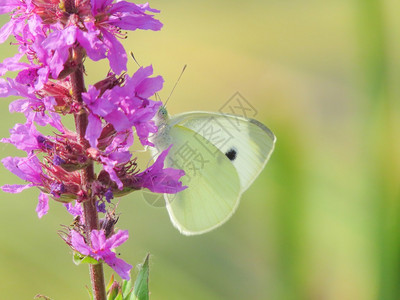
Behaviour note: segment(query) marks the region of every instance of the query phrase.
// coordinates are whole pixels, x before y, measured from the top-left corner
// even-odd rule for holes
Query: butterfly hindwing
[[[209,231],[225,222],[234,212],[239,202],[240,196],[240,180],[235,168],[227,157],[221,151],[195,132],[183,126],[175,125],[170,128],[169,135],[173,145],[166,160],[166,166],[185,170],[186,175],[182,179],[182,183],[188,186],[187,189],[176,194],[165,194],[168,212],[173,223],[181,232],[187,235],[194,234],[198,234]]]

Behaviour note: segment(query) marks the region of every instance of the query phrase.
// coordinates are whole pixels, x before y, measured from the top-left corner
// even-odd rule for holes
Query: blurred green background
[[[138,31],[130,33],[125,45],[143,65],[153,64],[155,73],[164,76],[166,86],[160,94],[165,101],[184,64],[189,65],[168,105],[170,114],[193,110],[218,111],[235,92],[240,92],[258,111],[256,118],[271,128],[278,138],[276,149],[268,165],[254,184],[244,195],[238,210],[229,222],[220,228],[202,236],[184,237],[170,223],[166,210],[149,206],[139,194],[127,196],[119,201],[120,228],[130,230],[130,240],[118,250],[123,258],[134,265],[142,261],[147,252],[152,253],[150,278],[151,299],[364,299],[400,299],[400,212],[399,208],[400,66],[400,3],[396,1],[303,0],[201,1],[165,1],[155,0],[149,3],[162,11],[159,17],[165,27],[159,32]],[[38,293],[57,299],[87,299],[85,285],[89,284],[87,267],[73,265],[70,250],[56,234],[62,224],[71,224],[71,219],[62,206],[52,201],[49,214],[39,221],[35,213],[38,191],[32,189],[16,195],[2,193],[0,204],[0,299],[31,299]],[[2,113],[0,137],[8,137],[8,131],[16,121],[23,122],[22,116],[8,114],[8,100],[1,100]],[[88,84],[103,78],[108,69],[108,63],[87,64]],[[17,182],[17,178],[1,167],[1,184]],[[15,155],[16,151],[8,145],[0,145],[2,156]],[[1,46],[2,59],[10,55],[15,49],[5,44]],[[130,60],[129,73],[133,73],[138,67]]]

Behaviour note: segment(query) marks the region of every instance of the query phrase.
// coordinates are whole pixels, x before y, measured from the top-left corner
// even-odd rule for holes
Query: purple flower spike
[[[111,267],[122,279],[129,280],[130,278],[130,271],[132,266],[121,259],[116,257],[116,254],[112,251],[127,240],[129,236],[127,230],[119,230],[118,232],[107,239],[103,230],[92,230],[91,235],[91,246],[88,246],[85,242],[83,237],[77,231],[71,230],[71,245],[75,250],[83,255],[90,256],[99,261],[103,261]]]
[[[141,146],[155,146],[148,140],[158,129],[154,120],[162,104],[155,96],[162,88],[164,81],[162,77],[153,75],[153,66],[141,67],[131,76],[127,75],[127,54],[120,40],[126,39],[129,30],[160,30],[163,24],[153,16],[158,10],[150,8],[149,4],[135,4],[125,0],[2,0],[0,4],[0,15],[8,14],[11,20],[0,28],[0,44],[12,38],[11,44],[17,48],[16,54],[0,62],[0,76],[5,76],[12,71],[11,78],[0,78],[0,97],[13,96],[14,100],[9,105],[9,111],[23,114],[26,119],[22,124],[15,124],[8,137],[0,139],[4,143],[9,143],[26,152],[26,157],[7,157],[2,160],[4,167],[24,181],[23,184],[5,185],[0,187],[4,192],[19,193],[28,188],[34,187],[40,190],[36,209],[39,219],[48,213],[50,199],[62,204],[75,219],[71,227],[65,227],[63,238],[76,254],[92,257],[91,262],[107,263],[122,279],[129,280],[132,266],[116,256],[115,249],[128,239],[128,231],[115,231],[114,226],[120,217],[113,210],[117,205],[112,200],[134,191],[146,188],[157,193],[176,193],[186,188],[180,181],[185,171],[164,167],[164,162],[170,148],[161,153],[153,165],[141,173],[133,145],[136,136]],[[108,59],[110,68],[106,78],[88,87],[85,83],[85,63],[88,59],[95,60]],[[89,222],[99,212],[107,215],[100,221],[100,230],[91,230]],[[75,120],[75,131],[63,125],[62,121],[66,116]],[[85,204],[93,202],[97,206],[93,209]],[[93,273],[91,278],[95,280],[97,276]]]

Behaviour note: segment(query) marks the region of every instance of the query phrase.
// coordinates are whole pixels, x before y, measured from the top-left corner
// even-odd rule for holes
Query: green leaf
[[[89,256],[84,256],[81,254],[77,252],[74,252],[73,257],[73,261],[76,265],[85,264],[97,264],[100,262],[95,259]]]
[[[89,294],[90,300],[94,300],[93,294],[91,289],[87,286],[85,286]]]
[[[124,300],[127,299],[129,300],[129,297],[132,291],[132,279],[128,280],[130,281],[123,280],[122,283],[122,288],[123,298]]]
[[[112,273],[109,281],[106,287],[106,291],[109,291],[111,289],[112,285],[114,282],[114,273],[113,275]]]
[[[122,293],[119,293],[115,299],[113,300],[123,300],[123,297]]]
[[[149,290],[148,286],[149,272],[149,254],[147,254],[147,255],[143,264],[142,264],[136,280],[134,285],[134,289],[129,300],[149,300]]]
[[[114,300],[119,299],[118,295],[122,293],[119,290],[118,283],[115,284],[117,285],[114,285],[108,290],[107,295],[108,293],[107,298],[107,300]]]

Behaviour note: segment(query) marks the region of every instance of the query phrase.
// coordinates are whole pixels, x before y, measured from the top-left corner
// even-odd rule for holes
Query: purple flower
[[[15,79],[18,83],[27,85],[28,86],[34,86],[36,90],[37,90],[41,89],[48,79],[49,70],[48,67],[41,68],[36,66],[28,66],[28,67],[19,72]]]
[[[45,54],[46,60],[46,65],[50,67],[51,73],[52,78],[58,78],[59,75],[64,68],[64,65],[67,61],[69,57],[69,49],[75,44],[77,35],[78,28],[74,26],[70,26],[62,30],[55,30],[45,39],[41,45],[47,53]]]
[[[37,90],[41,89],[47,81],[49,77],[50,70],[48,66],[44,65],[35,65],[34,60],[28,56],[28,60],[32,60],[30,64],[18,62],[23,57],[24,53],[18,53],[13,57],[5,59],[0,65],[0,75],[4,75],[9,71],[17,71],[21,70],[18,74],[15,79],[16,82],[29,87],[33,86]]]
[[[39,161],[36,156],[25,157],[27,158],[15,157],[7,157],[2,160],[3,165],[9,170],[13,173],[18,176],[22,179],[31,183],[24,185],[5,185],[0,188],[5,192],[14,193],[19,193],[28,188],[35,186],[43,186],[42,169]],[[49,208],[48,203],[48,197],[45,193],[41,192],[39,196],[39,201],[36,210],[39,218],[46,214]]]
[[[114,168],[116,167],[117,161],[111,159],[105,156],[100,156],[100,159],[103,164],[103,168],[109,175],[111,180],[115,182],[120,190],[124,189],[123,188],[123,184],[117,173]]]
[[[32,82],[38,90],[50,73],[53,78],[58,78],[63,70],[68,72],[68,62],[70,58],[70,49],[74,48],[88,56],[95,61],[106,58],[109,60],[111,68],[115,73],[119,74],[126,69],[127,57],[125,50],[117,38],[126,38],[126,34],[120,31],[141,29],[160,30],[163,24],[147,12],[158,14],[159,10],[151,9],[148,4],[138,5],[124,1],[96,0],[87,0],[76,3],[72,0],[68,5],[58,0],[8,0],[0,2],[0,14],[10,13],[12,19],[0,29],[0,43],[5,42],[10,35],[14,35],[19,45],[19,52],[28,56],[29,64],[19,63],[19,58],[15,58],[10,66],[6,61],[0,66],[0,72],[24,69],[28,66],[35,68],[34,63],[38,71],[36,78],[31,75]],[[81,46],[85,51],[78,50]]]
[[[51,125],[53,127],[57,129],[61,132],[65,132],[65,129],[61,122],[60,115],[54,112],[54,108],[55,102],[53,97],[49,97],[42,99],[37,98],[32,95],[31,97],[23,99],[16,100],[9,105],[10,112],[17,112],[24,113],[29,123],[35,122],[37,124],[41,126]]]
[[[5,1],[9,4],[2,7],[4,0],[0,6],[0,13],[3,13],[12,6],[15,8],[7,12],[11,12],[11,20],[0,29],[0,43],[3,43],[11,34],[14,35],[16,41],[14,44],[19,45],[18,54],[11,58],[6,58],[0,66],[0,74],[3,75],[8,71],[15,71],[22,70],[15,81],[33,86],[39,90],[47,80],[50,72],[48,65],[52,58],[52,54],[43,48],[43,43],[46,38],[50,28],[49,24],[44,24],[42,20],[38,15],[34,13],[36,6],[31,3],[34,1],[17,1]],[[25,54],[30,63],[19,62]]]
[[[96,204],[97,211],[102,213],[106,213],[106,205],[104,201],[97,201]]]
[[[57,155],[55,155],[53,160],[53,164],[56,166],[58,166],[62,165],[66,163],[66,161],[62,159],[62,158]]]
[[[18,193],[27,188],[34,186],[38,186],[42,185],[42,178],[41,176],[42,172],[42,168],[39,159],[33,155],[28,157],[7,157],[2,160],[3,165],[10,171],[22,179],[31,183],[24,185],[5,185],[1,187],[3,191],[11,193]]]
[[[130,270],[133,267],[121,259],[116,257],[116,254],[112,251],[127,240],[129,236],[127,230],[120,230],[109,238],[107,239],[103,230],[92,230],[91,235],[91,246],[86,244],[82,235],[72,229],[71,234],[71,245],[74,250],[82,254],[82,255],[89,256],[99,261],[103,261],[111,267],[122,279],[129,280],[130,278]]]
[[[71,203],[65,203],[64,205],[69,213],[75,217],[78,216],[83,216],[83,209],[81,204],[77,201],[76,200],[74,206],[71,201]]]
[[[14,80],[8,78],[8,81],[0,81],[0,97],[19,96],[23,98],[13,101],[9,106],[9,112],[17,112],[24,113],[27,119],[27,123],[30,124],[34,122],[39,125],[42,126],[50,125],[61,132],[65,132],[65,129],[61,122],[60,114],[56,113],[54,108],[57,104],[54,97],[50,96],[42,96],[38,93],[34,93],[33,89],[25,85],[18,83]]]
[[[109,188],[105,193],[104,195],[106,199],[106,201],[110,203],[110,202],[114,197],[112,190]]]
[[[4,59],[3,63],[0,64],[0,75],[2,76],[7,73],[5,72],[12,71],[17,71],[26,68],[30,66],[28,63],[23,63],[19,62],[24,55],[24,53],[18,53],[12,57]]]
[[[3,26],[0,30],[0,44],[6,41],[8,37],[12,34],[16,35],[24,31],[26,26],[26,22],[29,18],[32,10],[34,7],[31,1],[11,0],[4,0],[6,1],[1,1],[0,6],[0,14],[10,13],[12,17],[10,21]]]
[[[27,157],[7,157],[2,160],[3,165],[10,171],[22,179],[30,183],[23,185],[18,184],[12,185],[4,185],[0,188],[5,192],[12,193],[19,193],[26,189],[34,186],[39,187],[41,191],[47,194],[57,201],[65,203],[70,202],[76,199],[80,190],[80,185],[81,181],[79,172],[68,172],[54,165],[47,165],[40,163],[39,159],[34,154]]]
[[[155,163],[150,167],[143,172],[135,175],[136,182],[133,184],[139,186],[142,188],[146,188],[153,192],[158,193],[165,193],[174,194],[183,190],[187,188],[187,186],[182,186],[182,183],[179,181],[181,177],[185,175],[185,172],[182,170],[170,168],[164,168],[164,162],[166,157],[172,146],[172,145],[162,152],[158,157]]]
[[[91,4],[92,14],[95,19],[94,27],[100,31],[107,50],[107,57],[110,62],[110,66],[113,71],[118,74],[127,69],[126,68],[127,58],[126,53],[122,45],[116,37],[122,36],[120,29],[127,30],[145,29],[156,30],[160,30],[162,26],[161,22],[153,18],[153,16],[146,14],[146,11],[157,13],[160,11],[152,9],[147,4],[143,5],[138,5],[124,1],[119,1],[116,3],[112,4],[113,0],[91,0]],[[89,53],[87,55],[93,59]]]
[[[157,128],[154,123],[153,119],[162,103],[159,101],[155,101],[148,99],[162,88],[163,80],[161,76],[149,78],[153,73],[152,65],[147,67],[139,69],[132,77],[126,76],[126,80],[124,86],[115,86],[114,88],[107,90],[100,97],[100,92],[94,86],[90,86],[88,92],[83,94],[83,99],[90,111],[88,127],[86,133],[86,137],[89,141],[92,147],[97,147],[97,140],[101,133],[101,118],[113,125],[117,132],[121,132],[130,129],[132,126],[136,128],[136,132],[140,140],[143,145],[152,145],[148,140],[149,135],[156,132]]]
[[[88,153],[89,152],[92,159],[95,160],[103,165],[103,169],[109,174],[109,178],[117,184],[119,189],[123,189],[123,184],[119,178],[116,170],[120,169],[121,166],[130,162],[132,155],[130,148],[133,143],[133,134],[131,129],[121,132],[117,133],[114,129],[109,131],[110,126],[106,126],[101,134],[99,145],[99,149],[92,148],[88,149]]]
[[[22,4],[20,0],[2,0],[0,4],[0,14],[3,14],[11,12],[15,9],[16,9],[20,6],[24,4],[23,2]]]
[[[122,44],[118,41],[117,37],[124,38],[125,34],[121,33],[121,30],[133,30],[140,29],[161,30],[162,24],[152,16],[145,12],[159,12],[146,5],[138,5],[123,1],[118,2],[113,4],[111,0],[91,0],[80,3],[75,13],[71,13],[62,11],[53,15],[46,15],[47,23],[57,23],[62,26],[51,26],[52,31],[42,43],[43,49],[45,49],[46,57],[42,62],[46,62],[46,65],[51,67],[52,78],[57,78],[63,68],[69,57],[69,48],[76,47],[75,42],[78,42],[80,46],[84,48],[86,53],[92,60],[96,61],[107,57],[110,63],[111,69],[118,74],[126,70],[127,56]],[[40,7],[35,9],[43,19],[44,12]],[[15,33],[15,29],[8,29],[7,32],[11,30]],[[55,5],[54,10],[60,10]]]
[[[4,138],[0,140],[1,142],[6,143],[10,143],[14,145],[18,149],[23,150],[29,153],[30,151],[41,149],[38,141],[39,137],[43,138],[41,134],[37,131],[34,124],[32,123],[21,124],[17,123],[10,131],[10,138]]]

